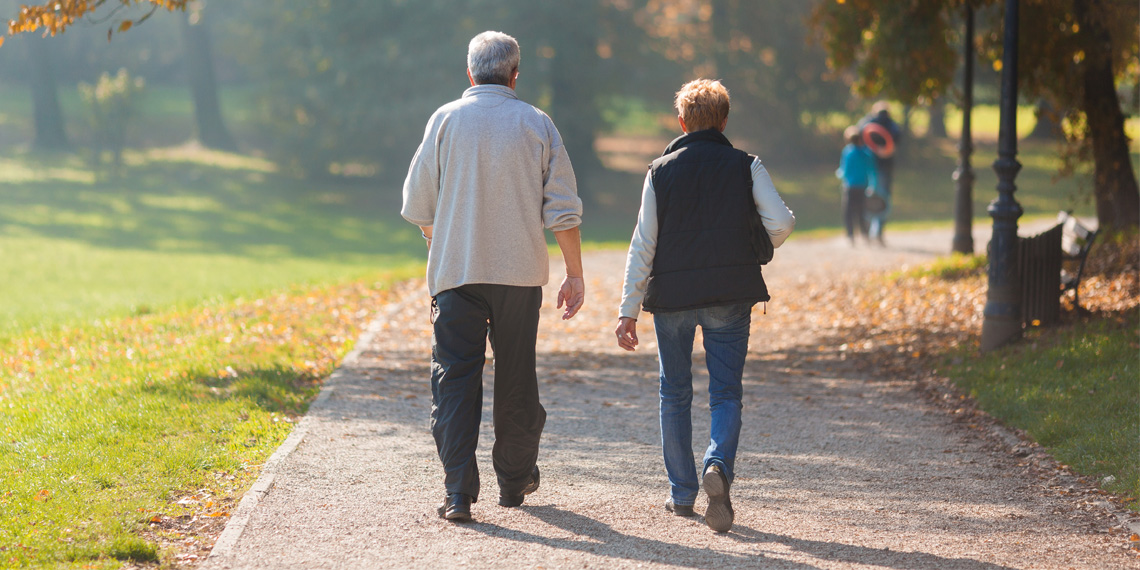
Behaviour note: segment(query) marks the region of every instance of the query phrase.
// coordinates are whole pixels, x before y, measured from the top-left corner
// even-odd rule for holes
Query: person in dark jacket
[[[885,130],[890,139],[889,142],[878,133],[871,138],[880,144],[878,150],[874,149],[875,159],[876,183],[871,187],[884,203],[885,207],[876,211],[867,211],[870,238],[881,246],[885,246],[884,233],[886,221],[890,213],[890,205],[893,199],[894,157],[898,151],[902,136],[902,128],[891,118],[888,101],[879,101],[874,104],[870,113],[860,120],[857,125],[861,132],[866,131],[869,125],[876,125]]]
[[[770,259],[771,247],[780,247],[794,227],[795,219],[780,197],[760,159],[734,148],[724,135],[730,104],[728,92],[720,82],[701,79],[684,84],[674,100],[683,135],[670,143],[662,156],[651,164],[644,183],[641,210],[628,253],[619,321],[615,331],[620,348],[632,351],[638,346],[637,321],[641,308],[654,314],[660,369],[660,417],[663,453],[671,490],[664,507],[678,516],[691,516],[701,484],[709,498],[704,520],[713,531],[728,532],[735,517],[729,494],[741,424],[742,377],[754,304],[770,300],[760,267]],[[704,457],[700,484],[692,451],[692,353],[696,327],[702,328],[710,381],[711,441]]]

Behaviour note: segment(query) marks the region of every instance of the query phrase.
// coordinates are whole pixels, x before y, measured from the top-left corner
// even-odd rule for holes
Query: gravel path
[[[909,380],[866,376],[818,345],[820,335],[807,324],[815,316],[782,303],[811,280],[851,280],[869,272],[919,263],[947,251],[949,232],[895,234],[890,249],[849,248],[840,240],[791,240],[766,271],[775,302],[756,308],[745,380],[745,420],[732,495],[737,517],[731,533],[716,535],[698,518],[673,517],[662,509],[667,490],[657,427],[656,358],[650,319],[641,320],[642,347],[632,355],[617,348],[613,335],[624,252],[591,252],[586,257],[588,303],[576,320],[561,322],[553,306],[556,278],[546,290],[539,344],[540,388],[549,416],[541,450],[542,488],[517,509],[498,508],[490,455],[489,392],[479,456],[484,481],[483,500],[473,506],[474,524],[452,524],[439,519],[434,510],[442,498],[442,476],[429,430],[428,354],[431,337],[424,282],[404,283],[346,363],[328,382],[322,395],[240,506],[203,568],[879,568],[902,569],[1140,568],[1136,558],[1115,539],[1084,522],[1070,500],[1040,490],[1010,454],[923,401]],[[698,459],[708,438],[706,378],[699,354],[696,361],[694,440]]]

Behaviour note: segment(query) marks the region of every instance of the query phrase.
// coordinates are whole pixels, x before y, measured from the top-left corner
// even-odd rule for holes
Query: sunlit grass
[[[345,285],[296,288],[266,297],[166,311],[158,314],[62,326],[49,335],[29,334],[0,341],[0,513],[0,567],[78,566],[116,569],[123,561],[150,562],[163,556],[153,538],[163,533],[164,524],[186,513],[202,517],[224,516],[259,473],[259,467],[290,431],[292,418],[303,413],[323,378],[332,371],[384,299],[380,292],[388,282],[412,275],[407,270]],[[166,539],[180,538],[168,530]],[[194,501],[177,501],[192,494]]]
[[[0,184],[19,184],[54,181],[63,183],[86,184],[93,184],[96,179],[95,173],[83,166],[77,158],[59,158],[45,162],[33,159],[10,157],[0,157]]]
[[[999,132],[1000,107],[994,105],[976,105],[971,115],[971,129],[975,138],[993,141],[997,139]],[[860,113],[846,113],[834,111],[815,114],[806,114],[800,119],[803,123],[823,132],[841,133],[846,127],[859,121],[864,115]],[[929,132],[930,116],[928,108],[915,107],[910,110],[909,119],[909,127],[914,136],[923,137]],[[1023,138],[1032,131],[1036,123],[1035,107],[1031,105],[1020,105],[1017,112],[1018,136]],[[947,105],[945,112],[945,124],[948,136],[955,138],[960,137],[962,116],[961,110],[953,105]],[[890,110],[893,118],[901,123],[904,108],[901,104],[893,103]]]
[[[173,238],[159,244],[161,251],[95,247],[82,241],[0,235],[0,297],[5,301],[0,307],[0,335],[33,328],[45,329],[55,325],[106,317],[148,313],[172,305],[185,305],[211,299],[274,289],[291,284],[322,283],[360,277],[385,267],[418,267],[420,263],[407,258],[374,256],[365,262],[341,263],[313,258],[282,256],[252,256],[170,252],[180,247],[193,248],[193,243],[178,244]]]
[[[194,128],[193,103],[188,89],[182,85],[167,85],[156,83],[147,85],[139,102],[136,116],[129,129],[128,144],[132,146],[162,146],[179,145],[190,139]],[[33,139],[32,102],[29,87],[19,83],[0,84],[0,144],[26,144]],[[254,89],[248,86],[222,85],[219,91],[220,101],[227,126],[240,139],[254,135],[253,118],[256,112]],[[58,95],[67,134],[73,144],[85,145],[90,139],[89,119],[75,84],[59,84]]]
[[[289,419],[303,412],[323,377],[330,373],[382,301],[379,291],[390,281],[422,274],[424,251],[417,230],[398,216],[399,189],[325,182],[318,184],[280,176],[271,163],[259,158],[182,146],[128,152],[125,177],[95,175],[80,156],[35,155],[14,149],[0,160],[0,410],[0,567],[116,567],[164,559],[157,538],[176,539],[162,523],[187,512],[198,516],[225,515],[290,429]],[[190,505],[174,502],[191,493],[213,497]]]
[[[1076,471],[1103,481],[1107,490],[1133,497],[1132,508],[1138,508],[1135,499],[1140,496],[1140,457],[1136,452],[1137,435],[1140,431],[1140,386],[1137,382],[1138,370],[1136,342],[1140,334],[1140,315],[1132,311],[1115,317],[1095,319],[1061,328],[1030,329],[1025,340],[1011,347],[982,356],[960,355],[942,371],[978,401],[982,408],[1011,425],[1023,429],[1060,461],[1073,467]],[[1105,483],[1103,478],[1111,475],[1115,479]]]
[[[0,410],[0,567],[116,567],[159,560],[165,555],[156,538],[177,539],[162,523],[187,512],[199,516],[223,515],[259,473],[259,466],[291,429],[288,419],[303,412],[323,377],[330,373],[381,301],[379,290],[392,280],[422,274],[424,250],[417,231],[398,216],[399,189],[306,182],[279,176],[265,160],[183,146],[130,153],[125,177],[94,176],[81,158],[67,155],[36,157],[15,152],[0,161]],[[213,498],[179,506],[175,501],[191,493]]]
[[[0,334],[95,318],[126,315],[297,284],[339,282],[389,268],[421,264],[424,253],[416,229],[398,216],[399,191],[358,185],[312,184],[275,174],[268,162],[252,157],[182,147],[134,153],[135,164],[122,179],[97,179],[74,157],[41,158],[9,157],[0,159],[0,299]]]
[[[181,145],[183,146],[148,149],[137,154],[141,160],[136,161],[143,163],[150,161],[163,161],[174,163],[194,164],[229,170],[235,170],[266,173],[274,173],[278,171],[277,165],[269,160],[248,155],[219,151],[200,147],[196,145]],[[128,157],[133,155],[129,152]]]
[[[971,131],[976,138],[994,141],[998,138],[1000,128],[1000,107],[996,105],[980,105],[973,108],[971,115]],[[1029,135],[1036,125],[1036,108],[1032,105],[1020,105],[1017,109],[1017,131],[1019,139]],[[962,121],[962,112],[960,108],[954,105],[947,105],[945,109],[945,124],[948,136],[957,140],[961,133]],[[921,114],[927,128],[929,123],[928,114],[924,109]],[[928,132],[925,127],[921,132]]]
[[[954,253],[948,256],[941,257],[933,261],[914,268],[886,275],[886,280],[892,281],[904,278],[911,278],[920,279],[924,277],[932,277],[944,280],[953,280],[980,274],[984,271],[988,263],[988,255],[969,255]]]

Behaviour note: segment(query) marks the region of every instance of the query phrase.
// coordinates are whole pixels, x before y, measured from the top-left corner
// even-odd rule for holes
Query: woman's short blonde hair
[[[720,129],[725,122],[730,109],[730,100],[728,91],[718,80],[698,79],[683,85],[676,95],[675,100],[675,106],[678,113],[683,120],[689,133],[712,128]]]

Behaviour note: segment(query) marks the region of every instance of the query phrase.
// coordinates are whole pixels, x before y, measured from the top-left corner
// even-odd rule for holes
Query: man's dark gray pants
[[[542,293],[541,287],[524,287],[490,284],[470,284],[436,294],[432,358],[432,397],[431,428],[445,473],[444,483],[447,494],[462,493],[478,500],[480,484],[475,454],[481,420],[485,350],[488,336],[494,353],[493,421],[495,436],[492,458],[500,489],[503,494],[518,494],[528,483],[537,458],[540,438],[547,415],[538,398],[535,350]]]

